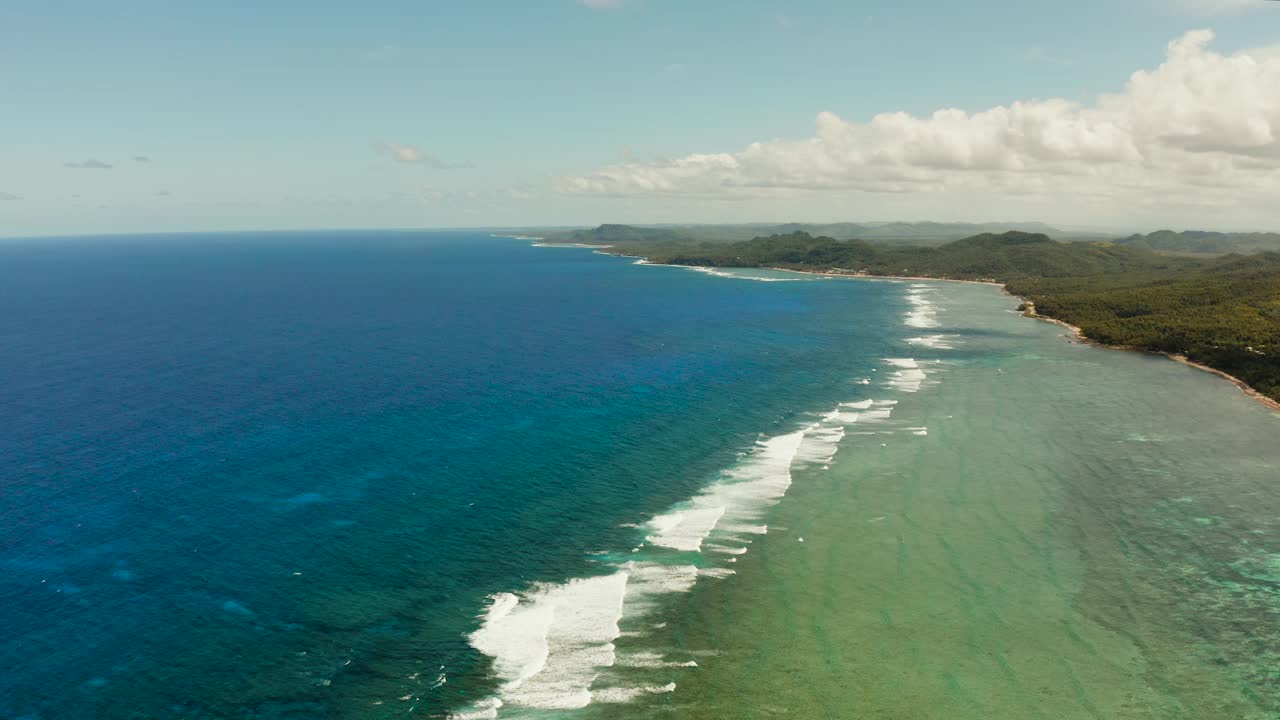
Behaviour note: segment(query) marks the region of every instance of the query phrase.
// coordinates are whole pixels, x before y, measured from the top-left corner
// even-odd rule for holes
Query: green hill
[[[1245,253],[1265,251],[1280,251],[1280,233],[1228,233],[1204,231],[1184,231],[1161,230],[1146,234],[1137,234],[1115,241],[1120,244],[1166,252],[1221,254],[1234,253]]]

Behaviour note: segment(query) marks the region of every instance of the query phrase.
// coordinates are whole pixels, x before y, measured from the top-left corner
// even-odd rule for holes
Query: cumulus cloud
[[[79,169],[111,169],[114,165],[95,159],[89,159],[79,162],[67,162],[63,165],[68,168]]]
[[[428,152],[417,146],[407,145],[392,142],[376,143],[374,149],[378,152],[387,156],[401,163],[413,164],[434,169],[463,169],[475,167],[472,163],[468,161],[454,163],[442,160],[437,154]]]
[[[759,141],[735,153],[702,153],[659,162],[616,164],[588,174],[561,179],[560,190],[572,194],[612,196],[684,196],[734,199],[821,190],[891,193],[981,192],[991,194],[1068,193],[1106,197],[1128,194],[1192,195],[1202,202],[1206,193],[1280,192],[1280,52],[1273,48],[1222,55],[1209,49],[1214,33],[1198,29],[1168,44],[1166,60],[1158,67],[1133,73],[1122,90],[1085,105],[1062,99],[1021,101],[974,113],[945,108],[923,117],[901,112],[882,113],[865,122],[849,121],[827,111],[818,115],[815,134],[808,139]]]

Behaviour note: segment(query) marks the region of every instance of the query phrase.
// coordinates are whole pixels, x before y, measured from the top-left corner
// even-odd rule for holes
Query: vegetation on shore
[[[1280,233],[1227,233],[1203,231],[1189,231],[1177,232],[1169,230],[1161,230],[1146,234],[1137,234],[1115,241],[1121,244],[1166,252],[1221,254],[1233,253],[1249,253],[1271,251],[1280,251]]]
[[[668,264],[727,267],[765,267],[877,276],[914,276],[998,282],[1033,304],[1038,314],[1077,326],[1088,339],[1110,345],[1178,355],[1234,376],[1272,399],[1280,400],[1280,252],[1202,257],[1162,254],[1138,243],[1056,242],[1044,234],[1022,232],[986,233],[934,247],[908,247],[856,240],[840,240],[798,232],[729,243],[696,241],[670,235],[644,235],[613,243],[616,251]]]

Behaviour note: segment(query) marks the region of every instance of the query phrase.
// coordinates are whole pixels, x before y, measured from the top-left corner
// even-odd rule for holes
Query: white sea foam
[[[710,506],[680,510],[658,516],[651,520],[649,525],[655,532],[646,538],[650,543],[682,551],[699,551],[703,540],[713,530],[726,510],[724,506]]]
[[[691,565],[670,565],[653,562],[630,562],[625,565],[630,575],[630,582],[626,596],[625,609],[628,615],[644,615],[662,595],[687,592],[693,588],[698,576],[698,568]]]
[[[899,369],[892,373],[888,384],[896,390],[912,393],[918,392],[927,378],[926,372],[921,368],[916,360],[909,358],[889,358],[884,361],[890,365]]]
[[[763,282],[790,282],[805,281],[805,278],[790,278],[770,277],[728,272],[711,267],[699,266],[689,266],[691,270],[712,276],[733,279]]]
[[[725,472],[723,478],[680,507],[652,519],[647,525],[654,530],[647,538],[651,544],[687,552],[700,550],[703,541],[726,519],[726,532],[754,532],[744,527],[784,495],[791,484],[791,467],[800,452],[808,431],[815,428],[808,429],[763,440],[737,467]]]
[[[498,695],[453,716],[451,720],[485,720],[527,710],[558,710],[580,708],[592,702],[625,703],[654,693],[674,691],[675,685],[628,685],[627,675],[608,670],[616,664],[634,668],[693,668],[696,662],[631,651],[620,658],[614,644],[619,637],[641,637],[654,626],[643,622],[667,597],[690,591],[701,578],[726,581],[736,573],[728,566],[748,551],[751,536],[770,532],[764,521],[768,509],[786,495],[798,467],[827,467],[852,426],[888,421],[897,400],[862,400],[842,403],[803,429],[761,440],[730,469],[695,497],[645,522],[646,542],[633,550],[635,561],[617,562],[614,574],[572,580],[556,585],[537,585],[520,594],[496,594],[477,631],[469,637],[474,648],[491,658],[500,685]],[[895,369],[890,385],[913,382],[902,374],[921,371],[916,360],[897,358],[885,362]],[[697,563],[686,561],[688,553],[705,554]],[[626,619],[628,632],[623,633],[619,624]]]
[[[725,533],[734,534],[745,534],[764,535],[768,533],[768,526],[764,524],[735,524],[723,524],[720,529]]]
[[[449,720],[495,720],[498,716],[498,712],[503,704],[501,700],[497,698],[487,698],[476,703],[466,710],[449,714]]]
[[[910,344],[931,349],[946,350],[954,349],[957,335],[935,334],[917,337],[909,338],[905,341]]]
[[[820,464],[824,465],[832,460],[838,451],[840,442],[846,435],[844,424],[858,421],[856,414],[835,412],[835,421],[841,424],[834,424],[826,420],[831,414],[824,416],[824,422],[809,432],[802,443],[796,457],[801,462],[812,464]]]
[[[583,707],[591,702],[590,686],[601,668],[614,663],[614,641],[619,635],[618,621],[621,617],[628,578],[626,571],[606,576],[572,580],[564,584],[538,587],[519,597],[507,592],[497,595],[480,628],[469,638],[476,649],[493,658],[495,671],[502,680],[501,697],[503,704],[546,709],[569,709]]]
[[[674,692],[677,686],[674,682],[659,686],[655,685],[630,688],[602,688],[595,691],[593,695],[596,700],[603,703],[620,704],[632,702],[637,699],[646,695],[661,694]]]
[[[859,416],[859,423],[875,423],[882,422],[889,419],[891,415],[893,405],[892,401],[879,401],[876,406]]]
[[[620,667],[643,668],[665,668],[688,667],[698,667],[697,662],[692,660],[681,661],[675,660],[670,660],[662,654],[657,652],[634,652],[625,654],[619,654],[615,664]]]
[[[925,296],[931,292],[925,289],[914,288],[909,290],[907,299],[912,307],[905,316],[905,324],[914,328],[932,328],[940,326],[937,317],[937,307]]]

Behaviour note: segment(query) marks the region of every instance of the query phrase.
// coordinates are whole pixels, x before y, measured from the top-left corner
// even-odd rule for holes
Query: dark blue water
[[[543,249],[478,234],[334,233],[60,239],[0,242],[0,663],[0,718],[374,718],[407,716],[402,697],[413,697],[413,716],[431,716],[489,692],[485,662],[465,641],[490,593],[587,572],[590,551],[624,547],[636,530],[622,527],[690,495],[758,437],[800,413],[857,396],[850,383],[888,353],[903,307],[900,288],[887,284],[826,281],[764,283],[720,278],[574,250]]]

